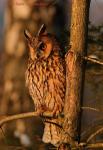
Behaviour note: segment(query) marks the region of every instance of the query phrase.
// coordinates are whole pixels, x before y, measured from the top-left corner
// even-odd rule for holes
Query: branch
[[[9,116],[8,116],[2,119],[0,119],[0,127],[4,126],[2,125],[4,124],[11,121],[19,119],[27,118],[32,117],[41,116],[37,114],[39,113],[37,112],[29,112],[25,113],[15,115]],[[44,112],[42,116],[42,117],[53,118],[52,112]]]
[[[90,57],[86,57],[85,55],[84,59],[92,62],[98,64],[103,65],[103,62],[100,61]]]
[[[84,143],[80,143],[75,146],[70,148],[73,150],[82,149],[86,149],[84,148],[89,149],[102,148],[103,148],[103,143],[97,143],[93,144],[95,143],[91,144]]]
[[[84,148],[89,149],[102,148],[103,148],[103,143],[99,143],[91,144],[81,143],[79,144],[75,147],[72,148],[72,150],[77,150],[78,148],[82,149],[86,149]]]
[[[88,149],[89,149],[102,148],[103,148],[103,143],[96,143],[94,144],[89,144],[86,146],[84,147]]]
[[[87,142],[89,142],[98,134],[102,132],[103,132],[103,127],[97,130],[97,131],[90,135],[90,136],[87,140]]]
[[[84,110],[89,110],[99,112],[103,112],[98,109],[86,106],[87,107],[80,107]]]

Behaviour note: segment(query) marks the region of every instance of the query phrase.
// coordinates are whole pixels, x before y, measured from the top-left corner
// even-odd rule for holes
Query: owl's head
[[[51,52],[55,49],[53,48],[55,44],[54,45],[54,41],[56,44],[56,39],[51,34],[47,33],[46,26],[43,24],[40,28],[36,36],[32,36],[30,32],[26,30],[25,29],[24,34],[28,42],[29,49],[30,53],[30,58],[33,60],[37,58],[38,58],[46,59],[50,56]]]

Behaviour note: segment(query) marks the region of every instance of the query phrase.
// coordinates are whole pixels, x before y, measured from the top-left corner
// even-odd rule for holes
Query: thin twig
[[[97,143],[93,144],[79,143],[77,146],[72,148],[72,150],[77,150],[79,148],[83,149],[81,148],[85,149],[83,148],[89,149],[102,148],[103,148],[103,143]]]
[[[100,61],[90,57],[85,56],[84,59],[92,62],[98,64],[103,65],[103,62]]]
[[[39,116],[38,113],[39,112],[27,112],[29,113],[25,113],[14,115],[8,116],[3,119],[0,120],[0,127],[4,124],[6,123],[14,120],[26,118]],[[53,118],[52,112],[44,112],[42,116],[44,117]]]
[[[93,139],[96,135],[102,132],[103,132],[103,126],[101,129],[100,127],[97,131],[90,135],[88,139],[87,138],[87,143]]]
[[[0,127],[2,134],[5,140],[5,134],[2,128],[3,127]]]
[[[90,107],[86,106],[88,107],[80,107],[84,110],[90,110],[98,112],[103,112],[98,109]]]
[[[95,148],[93,149],[98,148],[103,148],[103,143],[97,143],[93,144],[89,144],[85,147],[88,149],[92,149]]]
[[[6,136],[4,132],[2,127],[0,127],[3,137],[5,144],[7,143]]]

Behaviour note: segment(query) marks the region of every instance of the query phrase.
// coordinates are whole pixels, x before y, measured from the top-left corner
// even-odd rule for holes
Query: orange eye
[[[38,48],[40,50],[45,50],[46,48],[46,44],[42,42],[41,42]]]

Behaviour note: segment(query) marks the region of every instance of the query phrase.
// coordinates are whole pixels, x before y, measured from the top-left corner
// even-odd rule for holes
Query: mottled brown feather
[[[61,57],[60,52],[61,50],[59,44],[54,36],[50,35],[51,34],[47,34],[45,35],[40,35],[40,37],[36,37],[31,40],[32,41],[29,45],[30,57],[29,56],[28,66],[26,72],[26,84],[29,89],[30,94],[34,102],[35,108],[35,110],[39,111],[41,109],[47,110],[53,112],[54,115],[57,115],[63,111],[65,95],[65,83],[66,85],[65,78],[65,63],[63,58]],[[43,138],[43,141],[47,143],[51,143],[55,145],[60,142],[60,129],[55,125],[49,124],[51,123],[46,123],[45,126]],[[42,42],[47,46],[43,48],[43,50],[38,49],[38,45],[42,43],[39,42]]]

